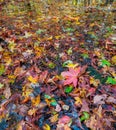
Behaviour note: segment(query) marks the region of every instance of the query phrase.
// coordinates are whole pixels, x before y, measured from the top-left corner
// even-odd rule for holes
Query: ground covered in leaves
[[[18,16],[17,18],[13,16],[4,16],[0,22],[0,130],[115,130],[116,126],[116,75],[115,71],[116,59],[116,43],[115,32],[116,26],[114,26],[112,14],[98,9],[88,9],[83,13],[79,14],[79,13],[65,15],[60,15],[56,16],[52,14],[34,17],[28,16],[30,17],[24,17]]]

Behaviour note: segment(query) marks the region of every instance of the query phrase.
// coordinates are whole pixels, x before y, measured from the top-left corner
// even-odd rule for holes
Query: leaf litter
[[[111,15],[99,9],[89,8],[84,13],[76,14],[75,11],[71,13],[62,15],[57,13],[55,16],[49,12],[49,16],[42,15],[37,17],[35,20],[30,18],[25,19],[26,16],[23,16],[22,20],[16,20],[12,23],[11,19],[15,18],[7,16],[7,22],[5,22],[6,19],[2,18],[4,22],[2,24],[0,30],[0,130],[42,130],[86,130],[93,129],[91,130],[103,129],[105,130],[110,129],[112,130],[116,128],[115,118],[116,114],[116,80],[115,65],[116,61],[115,50],[115,38],[113,37],[114,33],[112,26],[113,23],[108,19],[103,19]]]

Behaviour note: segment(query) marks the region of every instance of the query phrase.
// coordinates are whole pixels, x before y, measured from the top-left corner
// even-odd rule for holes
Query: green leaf
[[[54,100],[50,103],[52,106],[57,106],[58,103]]]
[[[43,96],[48,99],[52,99],[50,98],[52,97],[46,94]]]
[[[114,85],[116,85],[116,79],[111,77],[108,77],[106,83]]]
[[[113,31],[112,28],[108,27],[105,29],[109,32],[112,32]]]
[[[38,34],[40,34],[46,31],[47,30],[41,29],[39,29],[35,32]]]
[[[48,64],[48,67],[52,69],[55,68],[56,65],[55,64],[51,62],[51,63]]]
[[[68,32],[74,32],[76,30],[72,28],[66,28],[65,31]]]
[[[104,66],[110,66],[111,64],[108,60],[104,59],[102,60],[101,61],[101,65]]]
[[[71,55],[72,53],[72,47],[70,47],[67,51],[68,55]]]
[[[5,85],[0,83],[0,89],[4,87],[4,86]]]
[[[1,75],[5,72],[5,68],[3,64],[1,64],[0,67],[0,75]]]
[[[69,93],[72,92],[73,88],[73,86],[69,85],[71,86],[67,86],[65,89],[65,93]]]
[[[71,60],[68,60],[64,62],[62,66],[65,67],[67,67],[67,65],[73,63]]]
[[[81,122],[85,120],[88,120],[90,117],[89,113],[84,111],[83,113],[83,117],[82,115],[80,119]]]
[[[84,59],[89,58],[88,54],[84,53],[80,55],[84,58]]]

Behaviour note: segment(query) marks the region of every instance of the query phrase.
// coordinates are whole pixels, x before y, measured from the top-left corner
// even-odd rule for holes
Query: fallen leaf
[[[107,97],[107,95],[105,94],[101,94],[103,95],[98,95],[94,96],[93,102],[95,103],[93,104],[105,104],[105,100]]]
[[[51,130],[50,126],[47,124],[46,123],[43,127],[43,130]]]
[[[109,96],[106,101],[108,103],[112,103],[116,104],[116,99],[113,97]]]
[[[76,99],[75,104],[78,105],[82,104],[82,100],[78,97],[75,97],[75,101]]]
[[[31,116],[35,114],[37,110],[36,108],[33,108],[28,111],[28,115],[30,115]]]
[[[68,124],[71,120],[72,119],[68,116],[64,116],[60,118],[58,122],[60,124]]]
[[[58,114],[56,114],[51,117],[50,118],[50,122],[53,123],[57,122],[58,120]]]
[[[29,76],[28,79],[31,83],[35,83],[35,85],[38,81],[38,76],[35,77]]]
[[[31,99],[32,104],[33,108],[35,106],[36,108],[39,104],[41,100],[40,99],[40,95],[39,95],[36,97]]]
[[[4,91],[3,92],[4,96],[5,94],[5,98],[9,99],[9,98],[11,95],[11,91],[10,87],[6,87]]]
[[[65,78],[64,83],[64,85],[70,85],[72,82],[75,88],[77,85],[77,80],[78,82],[77,77],[79,75],[80,71],[81,68],[79,67],[74,69],[73,68],[69,68],[69,71],[63,72],[60,74]]]
[[[0,89],[4,87],[4,84],[0,83]]]

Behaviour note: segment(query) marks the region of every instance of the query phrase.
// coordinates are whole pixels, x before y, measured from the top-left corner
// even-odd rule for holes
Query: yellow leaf
[[[77,105],[82,104],[82,102],[80,98],[79,97],[75,97],[75,101],[76,99],[75,104]]]
[[[90,26],[91,27],[95,26],[96,24],[95,23],[91,23]]]
[[[23,91],[22,96],[26,97],[25,98],[29,97],[29,95],[33,92],[32,88],[29,88],[31,87],[27,84],[28,85],[23,86],[23,90],[21,91]]]
[[[31,99],[32,105],[33,106],[38,106],[40,102],[40,95],[39,95],[35,98]]]
[[[34,47],[36,56],[40,57],[44,52],[45,54],[45,51],[43,47],[38,47],[36,46]]]
[[[51,123],[56,123],[54,122],[58,121],[58,114],[55,115],[50,118]]]
[[[90,77],[90,84],[93,84],[96,88],[99,84],[101,82],[97,79],[92,78],[94,77]]]
[[[52,40],[53,38],[53,36],[49,36],[51,37],[47,38],[47,40]]]
[[[54,37],[57,39],[57,40],[61,38],[61,37],[62,36],[58,35]]]
[[[45,101],[46,102],[49,107],[51,102],[50,100],[46,98]]]
[[[8,78],[10,83],[14,83],[16,76],[14,75],[8,75]]]
[[[37,83],[38,81],[38,77],[37,76],[35,77],[30,76],[29,75],[28,80],[33,83]]]
[[[85,97],[86,93],[86,91],[87,90],[83,89],[81,90],[80,91],[80,97],[83,97],[81,98]]]
[[[11,52],[15,52],[14,51],[16,44],[15,45],[14,41],[10,41],[8,47]]]
[[[114,65],[116,65],[116,55],[112,57],[111,60]]]
[[[50,126],[47,124],[46,123],[43,127],[43,130],[51,130]]]
[[[34,115],[37,110],[38,109],[33,108],[28,111],[28,115],[30,115],[30,116]]]
[[[78,66],[79,64],[78,63],[74,64],[72,63],[70,63],[66,66],[69,68],[74,68]]]

